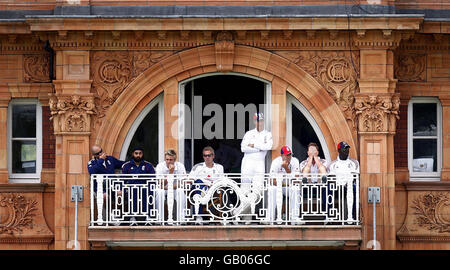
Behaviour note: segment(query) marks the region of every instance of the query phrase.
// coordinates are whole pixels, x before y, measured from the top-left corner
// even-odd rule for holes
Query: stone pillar
[[[8,171],[7,148],[7,117],[8,105],[11,98],[9,93],[0,93],[0,184],[4,184],[8,183],[8,179],[9,175]]]
[[[91,126],[91,115],[95,114],[94,96],[90,91],[92,81],[89,80],[89,51],[58,51],[56,60],[57,68],[57,80],[53,81],[55,88],[55,94],[50,97],[49,104],[53,122],[56,140],[55,191],[55,249],[70,249],[74,247],[70,241],[74,240],[75,208],[75,202],[71,202],[70,191],[72,185],[83,185],[84,201],[78,203],[78,240],[81,249],[88,249],[88,232],[90,204],[89,197],[89,175],[87,169],[87,163],[90,158],[89,141]]]
[[[396,245],[395,214],[395,181],[394,158],[394,138],[400,101],[399,96],[395,91],[396,81],[393,77],[393,53],[391,49],[397,46],[399,41],[391,32],[379,31],[360,34],[355,43],[360,48],[361,66],[361,72],[359,81],[360,93],[355,95],[355,107],[357,118],[359,140],[361,172],[361,213],[363,227],[363,242],[360,248],[365,249],[369,241],[373,240],[373,205],[368,203],[368,187],[381,187],[381,203],[376,205],[377,223],[377,240],[380,244],[380,249],[395,249]]]

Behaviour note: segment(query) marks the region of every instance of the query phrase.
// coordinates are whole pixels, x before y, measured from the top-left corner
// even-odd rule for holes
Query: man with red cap
[[[360,174],[360,168],[359,163],[357,160],[349,158],[349,150],[350,146],[346,142],[342,141],[337,145],[337,149],[339,154],[337,160],[334,160],[329,166],[329,173],[337,176],[336,177],[337,184],[345,186],[346,191],[347,205],[347,222],[352,223],[350,222],[355,221],[353,218],[353,210],[354,194],[355,194],[352,174]]]
[[[256,113],[253,117],[255,126],[255,129],[249,130],[244,136],[241,143],[241,150],[244,154],[241,166],[241,172],[242,176],[241,181],[241,186],[245,193],[253,193],[258,197],[262,195],[264,184],[265,162],[265,158],[268,151],[272,150],[273,142],[272,135],[270,131],[265,130],[263,113]],[[243,209],[242,213],[248,212],[247,205],[242,208]]]
[[[270,169],[270,176],[273,182],[268,187],[268,220],[271,224],[275,219],[275,208],[277,211],[277,222],[281,224],[282,218],[282,213],[281,213],[283,201],[283,195],[289,197],[289,219],[294,220],[298,219],[300,202],[300,186],[290,185],[289,180],[299,174],[299,160],[292,156],[292,149],[288,146],[283,146],[281,149],[281,155],[273,160]],[[286,187],[282,188],[282,185],[286,186],[287,183],[289,186],[289,194],[287,195]],[[295,224],[299,224],[299,221],[291,221]]]

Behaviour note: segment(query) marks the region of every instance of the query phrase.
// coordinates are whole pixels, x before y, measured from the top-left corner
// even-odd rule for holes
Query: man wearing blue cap
[[[342,141],[337,145],[337,149],[339,154],[337,160],[334,160],[329,166],[329,170],[330,174],[336,175],[336,180],[338,185],[344,186],[346,190],[347,208],[347,222],[350,223],[355,220],[353,218],[353,206],[355,190],[355,187],[353,183],[353,179],[352,174],[360,174],[360,168],[359,163],[357,160],[349,158],[349,150],[350,146],[346,142]]]
[[[122,174],[155,174],[155,170],[151,163],[144,160],[144,155],[143,148],[138,146],[138,147],[133,148],[131,160],[123,164],[122,169]],[[155,208],[155,202],[147,202],[147,189],[142,189],[142,207],[140,207],[141,211],[140,212],[137,203],[138,196],[139,194],[138,189],[132,189],[133,194],[129,194],[133,196],[133,211],[130,210],[131,213],[136,212],[140,215],[147,214],[147,216],[150,212],[149,204],[154,205],[150,208]],[[146,184],[147,180],[132,179],[134,180],[126,180],[124,184],[131,185]],[[132,221],[131,225],[134,225],[135,220],[134,216],[129,220]],[[147,186],[148,190],[153,186],[151,182]],[[149,191],[149,197],[153,197],[153,191]],[[149,177],[154,177],[153,175]]]

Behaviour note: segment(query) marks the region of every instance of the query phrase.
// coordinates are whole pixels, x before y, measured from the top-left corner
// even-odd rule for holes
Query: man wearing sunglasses
[[[90,175],[95,174],[114,174],[116,169],[121,169],[124,162],[106,154],[99,145],[93,145],[91,149],[92,154],[94,158],[88,162],[88,171]],[[104,201],[106,198],[106,190],[105,183],[104,181],[103,191],[103,195]],[[94,181],[94,192],[97,193],[97,181]],[[103,209],[103,214],[106,215],[106,209]],[[120,225],[117,221],[114,225]],[[106,203],[102,205],[106,208]]]
[[[88,162],[88,170],[89,174],[114,174],[116,169],[120,169],[125,162],[117,159],[112,156],[108,156],[102,149],[99,145],[94,145],[91,149],[93,155],[93,159]]]
[[[196,164],[192,169],[188,178],[195,179],[194,184],[195,182],[194,188],[199,190],[195,191],[194,194],[203,194],[207,191],[208,187],[212,185],[213,181],[217,179],[224,173],[224,169],[222,165],[213,162],[215,156],[213,147],[207,146],[202,150],[204,162]],[[202,217],[197,215],[196,220],[196,224],[202,224]],[[200,208],[199,214],[205,214]]]

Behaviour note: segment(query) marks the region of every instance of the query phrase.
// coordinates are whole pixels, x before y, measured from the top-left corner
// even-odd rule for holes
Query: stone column
[[[87,169],[87,163],[90,159],[89,140],[91,128],[91,116],[95,113],[94,96],[90,91],[92,82],[89,78],[89,51],[58,51],[56,59],[57,69],[57,80],[53,81],[55,88],[55,94],[50,97],[49,104],[53,122],[56,140],[55,189],[55,249],[73,249],[74,232],[75,216],[75,202],[71,202],[70,191],[72,185],[83,185],[84,201],[78,203],[78,240],[81,249],[88,249],[88,243],[87,239],[88,233],[90,204],[89,197],[89,175]]]
[[[9,93],[0,93],[0,184],[4,184],[8,183],[8,178],[9,176],[8,171],[7,148],[7,117],[8,105],[11,98]]]
[[[395,219],[395,181],[394,158],[394,147],[393,138],[395,134],[400,101],[399,94],[395,93],[396,81],[393,76],[393,54],[391,50],[399,44],[399,38],[390,31],[374,31],[366,33],[359,32],[354,44],[360,48],[361,66],[361,72],[359,82],[360,93],[355,95],[355,107],[357,118],[359,140],[361,173],[361,212],[363,227],[363,236],[362,249],[368,248],[368,242],[373,240],[373,205],[368,203],[368,187],[381,187],[381,203],[376,205],[377,223],[377,240],[380,244],[380,249],[395,249],[396,242]]]

